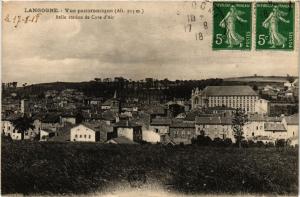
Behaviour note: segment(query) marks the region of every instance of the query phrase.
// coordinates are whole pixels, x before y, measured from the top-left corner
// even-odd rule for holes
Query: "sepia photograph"
[[[1,196],[63,196],[146,197],[245,196],[299,196],[299,73],[300,57],[299,44],[300,0],[264,1],[249,0],[153,1],[9,1],[1,1],[1,37]]]

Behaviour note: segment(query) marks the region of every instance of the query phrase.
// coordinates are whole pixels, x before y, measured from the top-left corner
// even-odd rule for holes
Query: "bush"
[[[248,147],[255,147],[256,145],[254,141],[252,140],[248,140]]]
[[[241,141],[241,145],[244,149],[245,148],[249,147],[248,142],[247,140],[243,140]]]
[[[10,135],[7,136],[2,133],[1,137],[2,143],[8,142],[12,142],[12,139]]]
[[[276,145],[272,142],[269,142],[265,144],[265,147],[270,148],[274,147]]]
[[[230,138],[226,138],[224,141],[224,146],[227,147],[231,146],[232,144],[232,140]]]
[[[276,147],[285,147],[287,144],[285,140],[283,139],[278,139],[278,141],[277,139],[275,143]]]
[[[196,139],[192,140],[192,144],[193,143],[199,146],[208,146],[212,144],[212,141],[210,137],[201,135],[198,135]]]
[[[213,142],[212,140],[212,145],[217,147],[221,147],[224,146],[223,140],[222,139],[217,137],[218,138],[214,138]]]
[[[261,141],[257,141],[256,144],[257,147],[264,147],[266,145]]]

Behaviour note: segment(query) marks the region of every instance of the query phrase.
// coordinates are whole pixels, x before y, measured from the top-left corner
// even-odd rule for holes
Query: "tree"
[[[76,115],[75,120],[76,124],[79,124],[83,122],[84,121],[84,117],[81,111],[79,111]]]
[[[26,132],[30,129],[34,129],[35,128],[33,124],[33,120],[30,116],[29,118],[25,113],[23,116],[12,121],[13,125],[18,132],[21,133],[21,139],[24,140],[24,136],[25,132]]]
[[[288,74],[287,73],[287,78],[286,78],[289,83],[292,83],[294,81],[294,77],[293,77]]]
[[[232,127],[234,134],[234,136],[236,140],[236,142],[239,146],[240,149],[242,147],[241,143],[244,137],[243,134],[243,127],[248,121],[247,114],[241,109],[237,109],[234,114],[234,116],[232,120]]]
[[[253,86],[253,90],[256,91],[258,90],[258,86],[256,84]]]

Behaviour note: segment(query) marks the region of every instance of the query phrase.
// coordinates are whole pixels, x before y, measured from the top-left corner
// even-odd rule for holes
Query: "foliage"
[[[77,113],[75,117],[75,120],[76,124],[79,124],[83,122],[84,120],[84,118],[81,111]]]
[[[16,119],[12,121],[12,123],[14,127],[17,131],[21,133],[21,138],[23,141],[24,137],[24,133],[30,129],[34,129],[35,128],[33,124],[33,120],[30,116],[29,118],[25,113],[23,116]]]
[[[30,85],[22,87],[18,89],[18,93],[23,99],[32,95],[39,95],[44,92],[48,90],[54,90],[61,91],[67,89],[74,89],[82,92],[88,96],[95,97],[112,98],[116,89],[121,99],[122,98],[137,98],[144,101],[149,99],[160,100],[172,100],[173,98],[177,98],[190,99],[192,89],[196,87],[202,89],[209,85],[221,85],[224,80],[216,78],[201,80],[181,80],[171,81],[166,79],[164,80],[154,80],[151,82],[146,83],[145,81],[130,81],[125,79],[117,81],[105,82],[101,81],[98,77],[94,81],[73,83],[71,82],[61,82],[38,84]]]
[[[206,146],[211,145],[212,141],[208,136],[200,135],[195,138],[197,139],[193,138],[192,140],[192,144],[195,144],[199,146]]]
[[[244,110],[240,109],[236,109],[235,114],[234,112],[234,117],[232,119],[232,127],[234,134],[234,136],[236,140],[236,142],[239,146],[240,147],[243,145],[241,144],[244,137],[243,134],[244,134],[243,129],[244,125],[246,124],[248,120],[247,115]]]
[[[239,149],[232,147],[227,148],[187,146],[177,146],[171,147],[159,145],[121,145],[90,143],[69,143],[22,141],[2,142],[2,163],[1,168],[2,184],[1,188],[2,194],[14,193],[32,195],[36,194],[40,195],[45,194],[59,195],[66,194],[86,194],[101,190],[120,183],[138,186],[150,180],[156,180],[168,189],[181,192],[207,194],[215,193],[226,194],[245,194],[296,195],[298,190],[298,153],[296,148],[287,148],[279,151],[275,148],[255,148]]]
[[[200,135],[195,138],[192,138],[191,143],[192,141],[192,144],[200,146],[204,146],[221,147],[228,147],[232,145],[232,140],[229,138],[224,139],[218,138],[214,138],[212,141],[210,137],[202,135]]]
[[[287,146],[287,144],[286,140],[282,139],[278,139],[278,141],[277,139],[275,143],[276,147],[283,147]]]

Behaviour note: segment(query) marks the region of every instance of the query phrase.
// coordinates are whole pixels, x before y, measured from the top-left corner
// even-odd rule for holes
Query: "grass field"
[[[84,143],[66,143],[48,142],[44,143],[36,142],[3,142],[2,147],[2,162],[1,169],[2,183],[1,188],[3,194],[19,193],[26,194],[82,194],[102,191],[115,185],[127,184],[133,187],[140,187],[144,184],[156,183],[172,191],[193,194],[226,193],[230,194],[234,193],[255,194],[261,193],[270,194],[283,194],[296,195],[298,191],[298,154],[297,149],[289,148],[284,149],[268,148],[249,148],[239,149],[234,147],[224,148],[188,146],[179,146],[173,147],[157,145],[119,145]]]

